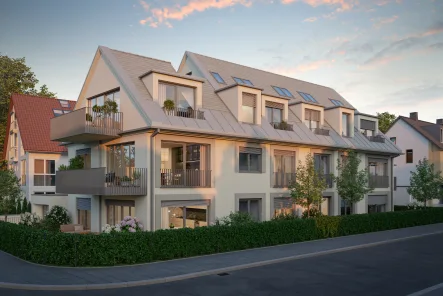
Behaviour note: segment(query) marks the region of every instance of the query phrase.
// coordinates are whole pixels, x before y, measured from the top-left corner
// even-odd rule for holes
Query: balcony
[[[293,131],[293,125],[285,122],[274,122],[270,124],[276,129],[289,131]]]
[[[50,122],[50,140],[55,141],[77,143],[81,143],[104,140],[111,140],[119,137],[119,135],[123,130],[123,115],[121,112],[111,113],[95,112],[91,108],[87,107],[56,117],[52,118]]]
[[[383,136],[379,135],[374,135],[376,136],[367,136],[368,140],[372,142],[385,143],[385,138]]]
[[[191,108],[177,108],[167,109],[163,107],[162,109],[163,109],[166,115],[173,116],[183,117],[187,118],[198,119],[204,120],[204,112],[199,110],[195,110]]]
[[[382,176],[369,174],[369,186],[373,188],[389,188],[389,176]]]
[[[318,128],[313,128],[311,129],[314,134],[318,135],[329,136],[329,131],[328,129]]]
[[[295,182],[296,173],[275,172],[274,173],[274,180],[273,187],[276,188],[288,188],[291,183]]]
[[[161,169],[161,188],[173,188],[200,187],[204,187],[208,188],[211,187],[211,170],[203,170],[185,169],[187,170],[179,169]]]
[[[147,195],[147,168],[131,168],[132,173],[127,176],[119,175],[113,172],[107,172],[105,167],[100,168],[88,169],[58,171],[56,173],[56,193],[71,194],[100,195],[113,196],[123,196],[127,195],[134,196],[142,196]]]

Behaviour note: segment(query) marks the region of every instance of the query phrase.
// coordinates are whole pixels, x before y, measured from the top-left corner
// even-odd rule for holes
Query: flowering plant
[[[108,224],[105,225],[102,230],[105,233],[126,232],[132,232],[130,233],[136,232],[143,231],[143,226],[141,222],[135,217],[133,218],[130,216],[126,216],[121,222],[113,226]]]

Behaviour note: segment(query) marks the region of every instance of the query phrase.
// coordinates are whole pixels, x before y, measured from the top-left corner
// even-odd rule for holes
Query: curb
[[[269,265],[287,261],[296,260],[320,256],[342,252],[372,247],[392,243],[439,234],[443,234],[443,230],[434,232],[405,237],[358,245],[311,253],[291,256],[269,260],[256,262],[240,265],[186,274],[168,277],[136,281],[113,283],[94,284],[72,285],[46,285],[24,284],[20,284],[4,282],[0,282],[0,288],[23,290],[40,290],[55,291],[96,290],[109,289],[124,288],[166,283],[211,275],[226,272],[230,272],[245,269]]]

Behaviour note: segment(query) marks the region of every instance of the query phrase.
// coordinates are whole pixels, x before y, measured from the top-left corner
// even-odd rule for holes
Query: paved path
[[[23,261],[0,251],[0,288],[41,289],[47,290],[60,289],[74,289],[78,290],[87,289],[96,289],[139,286],[148,284],[161,283],[214,274],[286,261],[291,259],[304,258],[372,246],[398,242],[413,237],[424,237],[438,233],[443,233],[443,223],[424,226],[409,228],[373,233],[293,244],[257,249],[198,257],[132,266],[101,268],[62,268],[37,265]],[[428,248],[437,248],[438,246],[428,245]]]

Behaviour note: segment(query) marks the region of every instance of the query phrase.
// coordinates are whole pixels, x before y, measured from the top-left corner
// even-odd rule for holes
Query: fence
[[[17,224],[19,223],[21,219],[20,215],[6,215],[2,214],[1,216],[0,214],[0,221],[12,223]]]

